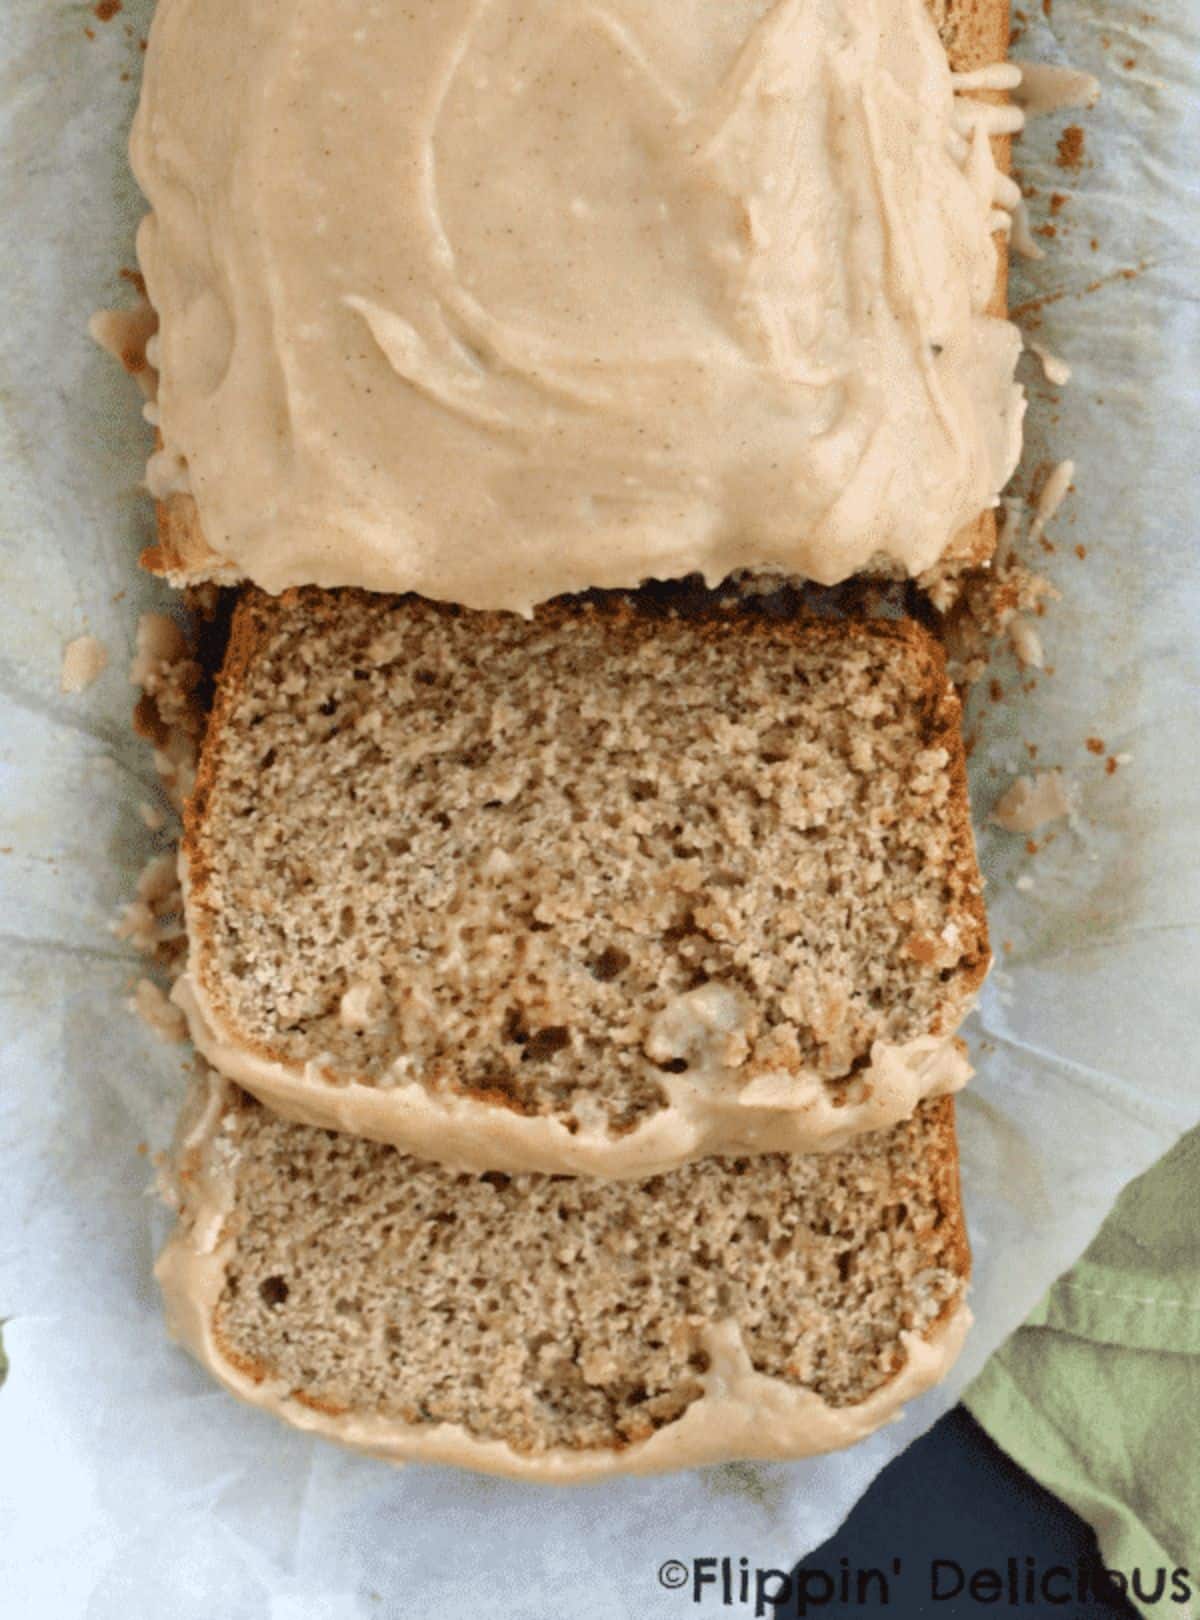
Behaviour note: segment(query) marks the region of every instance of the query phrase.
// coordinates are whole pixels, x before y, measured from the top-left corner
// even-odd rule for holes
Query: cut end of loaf
[[[735,605],[682,612],[610,599],[553,605],[527,620],[362,593],[301,591],[273,600],[251,591],[241,603],[187,826],[192,974],[237,1044],[337,1087],[421,1087],[614,1140],[676,1104],[681,1084],[703,1094],[814,1076],[835,1100],[870,1061],[873,1047],[953,1034],[987,968],[987,941],[965,791],[957,708],[935,643],[912,623],[821,623]]]
[[[705,1395],[712,1329],[734,1324],[754,1372],[839,1412],[871,1399],[905,1362],[904,1335],[928,1336],[962,1301],[969,1265],[958,1195],[952,1101],[925,1104],[907,1124],[836,1155],[705,1161],[640,1184],[545,1176],[463,1175],[407,1157],[382,1145],[282,1121],[234,1093],[196,1173],[184,1180],[184,1222],[192,1216],[187,1189],[220,1181],[226,1209],[220,1279],[211,1308],[213,1341],[227,1369],[332,1422],[349,1418],[417,1437],[445,1424],[462,1431],[467,1444],[496,1442],[533,1461],[557,1453],[621,1453],[676,1423]]]

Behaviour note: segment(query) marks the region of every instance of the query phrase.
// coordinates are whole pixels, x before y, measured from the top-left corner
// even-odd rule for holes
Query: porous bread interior
[[[668,1104],[663,1078],[714,1061],[742,1085],[767,1072],[816,1073],[836,1086],[869,1060],[872,1044],[953,1032],[987,965],[987,942],[966,799],[957,711],[935,644],[913,624],[815,624],[732,609],[693,617],[638,610],[623,600],[550,606],[529,621],[362,593],[304,591],[273,600],[251,592],[241,606],[188,820],[192,969],[239,1044],[289,1063],[320,1061],[327,1079],[467,1093],[577,1128],[624,1132]],[[728,997],[725,1027],[702,1052],[692,1051],[684,996],[705,984]]]
[[[952,1101],[927,1103],[910,1122],[836,1155],[708,1159],[640,1184],[541,1175],[457,1174],[361,1139],[284,1122],[248,1099],[226,1117],[217,1148],[237,1188],[230,1224],[235,1236],[213,1322],[222,1355],[245,1372],[270,1378],[322,1411],[388,1415],[409,1424],[459,1423],[476,1438],[505,1440],[518,1451],[624,1446],[669,1423],[700,1397],[706,1364],[697,1333],[705,1324],[736,1320],[756,1371],[814,1391],[835,1408],[856,1403],[886,1382],[902,1362],[901,1331],[927,1332],[962,1296],[968,1264],[958,1195]]]

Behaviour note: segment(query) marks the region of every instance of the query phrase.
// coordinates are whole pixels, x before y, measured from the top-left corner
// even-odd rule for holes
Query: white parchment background
[[[146,444],[132,387],[84,336],[90,310],[126,298],[115,270],[130,263],[138,203],[123,157],[150,3],[134,0],[106,24],[67,0],[3,0],[0,100],[3,140],[0,356],[0,770],[0,1188],[0,1308],[11,1369],[0,1395],[0,1604],[13,1620],[350,1620],[362,1616],[681,1617],[692,1605],[654,1578],[663,1559],[726,1552],[785,1567],[827,1537],[882,1465],[954,1401],[963,1384],[1089,1240],[1119,1189],[1200,1117],[1197,1065],[1197,486],[1200,338],[1196,301],[1200,66],[1195,6],[1163,0],[1153,17],[1119,0],[1056,0],[1048,22],[1039,9],[1017,53],[1083,65],[1103,80],[1103,105],[1086,118],[1088,164],[1075,176],[1050,163],[1066,115],[1045,120],[1020,147],[1035,225],[1046,218],[1049,191],[1069,193],[1047,261],[1019,274],[1013,300],[1053,294],[1036,335],[1075,366],[1071,388],[1051,391],[1026,361],[1034,398],[1027,469],[1071,453],[1080,489],[1051,531],[1058,549],[1044,563],[1065,594],[1041,628],[1054,672],[1026,694],[1005,668],[1006,702],[983,701],[973,789],[981,820],[1032,744],[1080,785],[1079,822],[1034,857],[1012,835],[982,831],[999,962],[972,1030],[980,1073],[961,1110],[964,1169],[975,1245],[977,1327],[958,1372],[896,1427],[846,1456],[793,1466],[734,1467],[559,1493],[432,1469],[393,1471],[290,1434],[218,1393],[164,1337],[149,1268],[163,1229],[140,1144],[163,1144],[182,1089],[182,1062],[119,1010],[137,966],[105,933],[152,844],[135,807],[154,792],[145,752],[129,733],[128,653],[137,610],[155,594],[132,567],[150,518],[137,486]],[[112,666],[87,694],[57,693],[62,646],[86,628],[108,643]],[[1133,761],[1112,776],[1083,743],[1091,735]]]

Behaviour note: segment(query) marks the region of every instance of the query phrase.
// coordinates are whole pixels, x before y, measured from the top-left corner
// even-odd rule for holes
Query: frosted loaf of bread
[[[162,447],[151,460],[150,487],[162,502],[162,540],[152,564],[175,579],[248,577],[270,591],[305,583],[408,591],[476,607],[522,609],[561,593],[701,573],[712,584],[740,567],[835,583],[863,570],[921,574],[948,560],[987,555],[986,516],[1017,460],[1023,397],[1013,378],[1019,334],[995,313],[1012,183],[998,171],[989,137],[1014,129],[1020,114],[955,91],[951,68],[975,68],[1002,55],[1001,10],[972,0],[927,11],[920,0],[533,0],[374,6],[363,0],[159,0],[131,147],[149,207],[137,251],[161,326],[154,344]]]

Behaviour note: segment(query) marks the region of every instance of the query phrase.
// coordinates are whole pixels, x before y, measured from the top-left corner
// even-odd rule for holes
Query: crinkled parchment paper
[[[2,766],[0,1005],[3,1221],[0,1227],[0,1308],[11,1369],[0,1395],[0,1603],[15,1620],[330,1620],[415,1614],[681,1616],[692,1604],[656,1581],[662,1561],[723,1552],[785,1567],[825,1539],[886,1460],[934,1420],[1093,1233],[1121,1187],[1200,1117],[1197,1059],[1197,516],[1197,255],[1200,64],[1196,7],[1165,0],[1153,16],[1119,0],[1056,0],[1048,20],[1036,6],[1017,53],[1088,67],[1104,83],[1099,109],[1047,118],[1020,143],[1033,223],[1056,226],[1045,262],[1018,271],[1013,303],[1042,297],[1036,337],[1075,367],[1067,390],[1049,389],[1030,359],[1031,439],[1023,477],[1066,454],[1078,461],[1078,490],[1049,531],[1056,550],[1039,557],[1064,596],[1039,626],[1053,670],[1026,693],[1014,665],[997,666],[1004,701],[978,694],[973,778],[999,961],[970,1030],[980,1072],[961,1109],[964,1169],[976,1255],[976,1331],[952,1381],[854,1453],[795,1466],[732,1467],[557,1493],[433,1469],[392,1470],[291,1434],[219,1393],[164,1336],[150,1267],[166,1221],[149,1194],[151,1149],[164,1144],[183,1085],[183,1049],[165,1048],[120,1009],[139,965],[105,930],[153,844],[136,807],[156,794],[146,750],[130,736],[126,666],[136,614],[156,593],[133,569],[151,517],[138,485],[146,440],[133,387],[84,335],[92,308],[123,301],[138,203],[123,153],[150,4],[131,0],[109,21],[68,0],[5,0],[0,116],[3,121],[0,463]],[[981,824],[1015,771],[1029,769],[1028,743],[1076,784],[1078,816],[1033,855],[1018,836]],[[110,667],[85,694],[58,694],[62,647],[86,629],[108,644]],[[1085,127],[1085,160],[1078,172],[1057,166],[1056,140],[1069,122]]]

